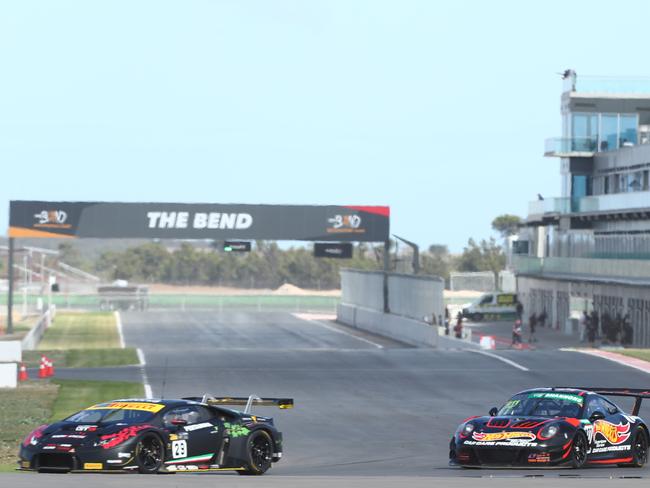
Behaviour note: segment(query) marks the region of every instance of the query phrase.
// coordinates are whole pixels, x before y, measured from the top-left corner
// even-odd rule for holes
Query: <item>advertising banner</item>
[[[15,201],[10,201],[9,237],[20,238],[120,238],[222,239],[299,240],[309,241],[382,242],[389,238],[389,206],[333,206],[265,205],[230,204],[138,203]]]

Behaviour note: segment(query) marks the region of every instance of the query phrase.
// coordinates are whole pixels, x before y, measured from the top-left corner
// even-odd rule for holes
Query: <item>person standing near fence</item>
[[[521,337],[522,335],[522,322],[520,319],[516,319],[513,326],[512,335],[512,340],[511,347],[518,347],[521,345],[522,341]]]
[[[462,339],[462,313],[458,312],[457,318],[457,322],[454,328],[455,337],[458,339]]]
[[[536,330],[537,322],[537,318],[535,314],[531,314],[529,318],[529,343],[537,342],[537,339],[535,334]]]

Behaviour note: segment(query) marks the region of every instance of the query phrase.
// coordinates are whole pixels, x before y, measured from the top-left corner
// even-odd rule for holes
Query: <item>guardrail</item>
[[[23,350],[34,350],[42,338],[47,328],[50,326],[56,315],[56,306],[52,305],[38,320],[36,324],[21,341],[21,346]]]

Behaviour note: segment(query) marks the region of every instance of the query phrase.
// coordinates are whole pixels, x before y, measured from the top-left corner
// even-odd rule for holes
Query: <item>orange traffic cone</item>
[[[47,377],[47,373],[46,368],[44,361],[41,361],[39,368],[38,377],[42,379]]]
[[[47,359],[47,364],[46,362],[47,369],[47,373],[49,377],[53,377],[54,375],[55,374],[53,361],[48,358]]]
[[[21,363],[19,370],[19,373],[18,380],[22,382],[23,381],[27,381],[29,378],[27,370],[24,364],[25,363]]]

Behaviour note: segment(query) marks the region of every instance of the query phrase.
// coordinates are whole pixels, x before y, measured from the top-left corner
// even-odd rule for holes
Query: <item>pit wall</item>
[[[384,313],[384,273],[345,269],[341,273],[341,301],[337,308],[337,320],[341,323],[412,345],[428,347],[435,347],[438,343],[438,325],[444,322],[444,303],[443,298],[444,280],[437,277],[427,277],[389,273],[387,277],[388,305],[389,313]]]

